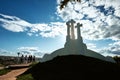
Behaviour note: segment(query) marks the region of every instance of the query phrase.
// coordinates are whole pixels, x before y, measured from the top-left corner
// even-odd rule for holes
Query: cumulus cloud
[[[39,51],[41,50],[37,47],[20,47],[19,49],[18,47],[18,51],[22,54],[27,55],[35,55],[37,57],[44,57],[42,56],[46,53]],[[0,48],[0,56],[18,56],[17,53],[18,52],[11,52]]]
[[[120,3],[119,5],[120,0],[84,0],[80,3],[69,2],[67,6],[64,9],[60,10],[59,5],[61,0],[57,0],[57,4],[58,4],[56,13],[58,17],[62,18],[64,21],[68,21],[69,19],[73,19],[77,22],[79,22],[83,24],[83,28],[81,28],[83,38],[86,39],[91,40],[106,39],[119,40],[120,38]],[[15,16],[11,16],[2,14],[0,14],[0,22],[2,27],[8,30],[15,32],[25,32],[30,36],[34,35],[36,36],[49,37],[53,37],[63,34],[61,35],[66,35],[66,27],[65,23],[59,22],[41,23],[30,23]]]
[[[104,48],[99,51],[104,54],[104,53],[109,54],[120,55],[120,41],[116,41],[116,42],[109,44],[109,46]]]
[[[44,23],[30,23],[17,17],[13,16],[6,15],[2,14],[0,14],[0,23],[1,27],[5,28],[7,30],[14,32],[25,32],[30,36],[35,35],[35,36],[50,37],[54,37],[62,34],[65,35],[66,28],[64,23],[60,22],[56,22]]]
[[[22,32],[26,30],[27,26],[31,27],[31,24],[25,21],[20,19],[20,18],[14,16],[10,16],[2,14],[0,14],[0,21],[2,24],[1,23],[2,27],[3,27],[8,30],[15,32]]]
[[[39,49],[38,47],[21,47],[19,48],[18,49],[18,50],[23,51],[28,51],[33,52],[31,51],[35,52],[40,50]]]
[[[3,56],[16,56],[16,53],[5,50],[0,48],[0,55]]]
[[[40,51],[38,47],[22,47],[18,48],[19,52],[23,54],[28,54],[35,55],[33,54]]]
[[[37,57],[41,57],[46,53],[39,51],[41,50],[37,47],[20,47],[19,49],[18,47],[18,51],[22,54],[27,55],[35,55]]]
[[[88,49],[92,50],[101,54],[100,51],[101,51],[97,46],[95,43],[86,43],[87,49]]]
[[[82,1],[81,3],[77,3],[76,1],[76,3],[70,2],[68,4],[64,9],[60,10],[59,5],[61,0],[57,0],[57,4],[58,4],[57,8],[57,12],[56,12],[59,17],[65,21],[68,21],[70,19],[74,19],[75,21],[83,23],[83,27],[84,25],[82,32],[84,34],[82,34],[85,39],[89,39],[93,40],[104,39],[108,38],[114,40],[119,40],[120,38],[120,3],[119,5],[120,1],[120,0],[80,0]]]
[[[96,47],[96,45],[92,43],[87,43],[87,48],[91,49],[95,49]]]

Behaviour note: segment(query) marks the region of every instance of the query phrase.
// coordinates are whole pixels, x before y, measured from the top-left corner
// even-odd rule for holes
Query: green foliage
[[[32,64],[30,64],[30,68],[36,65],[38,62],[32,62]]]
[[[0,75],[3,75],[11,71],[10,69],[4,69],[0,70]]]
[[[63,0],[62,2],[61,0],[60,9],[62,9],[69,3],[67,2],[73,1],[77,2],[81,2],[81,0]]]
[[[20,76],[18,76],[17,80],[34,80],[34,79],[31,74],[24,74]]]
[[[118,56],[114,56],[113,58],[119,65],[120,63],[120,57]]]

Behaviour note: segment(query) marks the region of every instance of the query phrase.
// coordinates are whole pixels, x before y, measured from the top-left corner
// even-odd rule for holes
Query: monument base
[[[41,58],[40,62],[45,62],[51,60],[56,57],[59,56],[72,55],[82,55],[95,58],[106,61],[114,63],[116,63],[114,59],[111,57],[106,57],[98,53],[88,49],[86,49],[84,54],[83,54],[79,52],[80,53],[76,53],[75,54],[74,50],[72,50],[70,51],[69,49],[69,52],[67,48],[62,48],[60,49],[59,49],[55,51],[50,54],[46,54],[42,57],[44,58]],[[74,53],[72,53],[73,51]]]
[[[64,46],[64,47],[68,53],[70,53],[75,54],[73,53],[78,54],[85,54],[87,49],[86,43],[85,45],[82,41],[83,40],[75,39],[77,40],[72,40],[66,41],[65,45]]]

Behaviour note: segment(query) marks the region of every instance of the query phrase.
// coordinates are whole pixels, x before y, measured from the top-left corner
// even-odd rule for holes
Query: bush
[[[4,69],[0,70],[0,75],[3,75],[11,71],[10,69]]]
[[[120,57],[118,56],[114,56],[113,58],[119,65],[120,63]]]

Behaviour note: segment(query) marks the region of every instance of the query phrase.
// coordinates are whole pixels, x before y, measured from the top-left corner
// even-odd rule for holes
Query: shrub
[[[11,71],[10,69],[4,69],[0,70],[0,75],[3,75]]]

